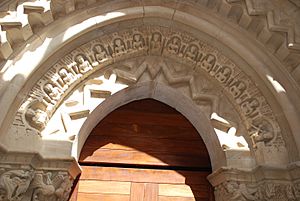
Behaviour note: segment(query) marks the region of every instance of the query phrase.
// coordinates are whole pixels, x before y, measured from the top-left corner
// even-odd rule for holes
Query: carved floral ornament
[[[141,27],[103,36],[79,47],[64,56],[55,64],[50,69],[35,85],[29,93],[19,109],[13,123],[13,127],[22,127],[29,133],[39,134],[46,126],[49,120],[67,95],[81,82],[86,78],[95,72],[106,68],[111,64],[130,58],[144,56],[162,56],[184,64],[190,67],[191,71],[204,74],[220,86],[235,107],[246,127],[251,138],[256,142],[263,142],[267,145],[284,146],[284,142],[282,138],[280,129],[272,110],[260,91],[249,77],[231,61],[214,48],[192,36],[185,33],[173,31],[162,27]]]
[[[34,170],[30,169],[12,169],[0,168],[0,201],[63,201],[67,201],[72,187],[73,181],[70,177],[67,172],[59,171]]]

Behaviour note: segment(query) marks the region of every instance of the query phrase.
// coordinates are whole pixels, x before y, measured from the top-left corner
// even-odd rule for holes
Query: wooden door
[[[96,126],[88,138],[82,150],[79,162],[83,170],[74,192],[72,196],[72,200],[83,201],[107,201],[180,201],[213,201],[213,195],[212,188],[206,178],[211,172],[210,160],[205,146],[200,136],[187,119],[175,110],[166,105],[154,100],[146,99],[147,100],[136,101],[119,108],[111,113]]]

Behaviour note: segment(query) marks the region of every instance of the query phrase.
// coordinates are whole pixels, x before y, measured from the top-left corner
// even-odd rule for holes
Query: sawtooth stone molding
[[[300,50],[300,25],[299,21],[300,11],[299,0],[281,0],[277,1],[259,0],[204,0],[200,1],[171,1],[168,3],[164,3],[164,6],[175,10],[180,10],[184,11],[186,7],[207,9],[225,19],[229,22],[237,25],[259,41],[268,49],[270,53],[281,60],[289,72],[299,84],[300,80],[300,70],[299,66],[300,62],[299,56]],[[38,1],[28,1],[6,0],[0,3],[0,26],[1,24],[0,39],[1,44],[0,51],[0,57],[2,61],[6,61],[15,55],[14,53],[20,51],[23,44],[25,44],[33,37],[37,34],[41,34],[45,28],[54,22],[63,18],[67,18],[78,11],[98,6],[117,7],[120,2],[116,1],[105,2],[94,0],[83,1],[79,0],[70,0],[64,1],[60,0]],[[132,6],[162,6],[160,1],[138,1],[128,3]]]
[[[238,115],[233,118],[229,115],[224,114],[224,119],[236,119],[234,124],[227,123],[227,129],[234,127],[245,128],[239,135],[246,135],[250,147],[257,150],[261,145],[265,152],[273,152],[280,153],[282,160],[287,160],[285,143],[277,120],[264,96],[249,77],[229,59],[216,49],[204,42],[185,33],[173,31],[162,27],[153,27],[149,26],[126,30],[103,36],[79,47],[62,57],[32,88],[17,112],[10,133],[24,133],[24,135],[38,135],[42,137],[42,132],[60,105],[69,105],[65,102],[65,97],[69,96],[80,83],[95,72],[107,68],[104,73],[114,72],[118,79],[123,79],[125,84],[129,86],[139,81],[145,71],[149,71],[151,76],[150,80],[155,80],[161,70],[171,84],[180,83],[187,84],[191,91],[190,98],[195,101],[202,101],[210,102],[211,108],[207,115],[209,119],[213,113],[219,114],[220,105],[219,101],[224,94],[230,103],[226,106],[222,105],[223,108],[229,108],[231,104]],[[138,67],[118,68],[118,64],[110,68],[108,67],[113,64],[130,58],[145,57],[150,57],[143,62]],[[160,57],[167,58],[181,64],[185,68],[170,68],[171,64],[165,62],[155,63],[151,60],[160,61]],[[71,113],[71,119],[83,118],[88,116],[90,109],[82,109],[81,113]],[[101,91],[99,96],[103,98],[110,95],[111,91]],[[196,80],[206,80],[213,80],[214,84],[202,83]],[[212,93],[214,88],[220,89],[216,94]],[[203,78],[196,77],[197,74],[204,74]],[[63,124],[66,128],[66,120]]]
[[[115,1],[77,0],[13,1],[5,0],[0,3],[1,39],[0,56],[1,60],[0,105],[5,111],[0,120],[8,125],[1,124],[1,144],[9,144],[9,148],[0,146],[0,201],[33,201],[42,200],[59,201],[68,200],[73,181],[80,172],[77,160],[83,145],[91,130],[99,121],[116,108],[129,102],[145,98],[154,98],[175,108],[184,115],[196,128],[206,144],[211,160],[213,172],[208,178],[215,189],[216,201],[249,201],[254,200],[269,201],[273,200],[288,201],[300,200],[300,182],[298,126],[299,86],[300,81],[299,14],[299,1],[236,0],[168,1]],[[224,40],[217,41],[219,32],[212,36],[213,40],[208,40],[208,32],[202,32],[195,28],[199,19],[203,20],[201,11],[205,15],[210,13],[213,23],[207,25],[225,24],[219,30],[223,35],[227,31],[226,27],[232,27],[234,33],[243,33],[246,41],[254,41],[247,51],[235,41],[232,46]],[[27,53],[41,50],[39,44],[46,43],[49,42],[42,58],[30,58]],[[63,26],[71,26],[71,31],[46,33],[57,24],[57,31]],[[100,36],[87,41],[80,38],[96,30]],[[17,70],[22,70],[25,81],[13,76]],[[62,46],[69,46],[67,51],[53,58],[51,54],[60,53]],[[93,16],[92,12],[100,9],[103,15],[91,20]],[[228,53],[216,44],[221,44],[234,51]],[[111,12],[120,9],[125,13],[116,12],[109,22]],[[136,26],[127,26],[133,22],[140,22],[138,18],[144,22]],[[262,63],[257,52],[267,55]],[[254,53],[249,59],[242,56],[246,52]],[[77,38],[85,42],[79,45],[73,43]],[[108,21],[97,22],[102,16]],[[175,27],[180,23],[184,24],[185,28]],[[243,54],[233,54],[242,49]],[[34,64],[26,67],[29,60]],[[119,21],[113,18],[124,17]],[[242,58],[246,65],[242,67]],[[262,65],[253,67],[253,63]],[[54,41],[61,37],[62,41]],[[52,36],[55,40],[48,40]]]

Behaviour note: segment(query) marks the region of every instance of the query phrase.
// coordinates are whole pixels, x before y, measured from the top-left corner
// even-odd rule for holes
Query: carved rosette
[[[69,197],[73,183],[73,181],[67,172],[59,171],[53,171],[41,170],[39,171],[31,169],[14,169],[0,168],[0,200],[3,201],[63,201],[67,201]]]
[[[109,65],[125,59],[141,56],[160,56],[169,58],[189,66],[192,72],[204,74],[216,83],[222,90],[235,107],[243,122],[248,131],[249,136],[253,139],[254,145],[258,142],[262,142],[267,146],[285,146],[278,123],[270,107],[265,98],[260,91],[249,77],[229,59],[224,56],[215,48],[186,33],[174,31],[161,27],[141,27],[135,29],[127,30],[103,36],[79,47],[61,58],[57,63],[53,65],[47,73],[36,83],[19,109],[13,123],[13,127],[21,127],[28,133],[34,133],[39,134],[46,126],[50,118],[69,92],[79,83],[94,72],[102,69],[106,69]]]

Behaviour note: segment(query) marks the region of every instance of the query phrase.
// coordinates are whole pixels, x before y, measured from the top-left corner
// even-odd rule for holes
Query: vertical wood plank
[[[145,194],[144,201],[158,201],[158,184],[152,183],[146,183],[145,186]]]
[[[144,201],[145,185],[144,183],[136,183],[132,182],[131,185],[130,201]]]

